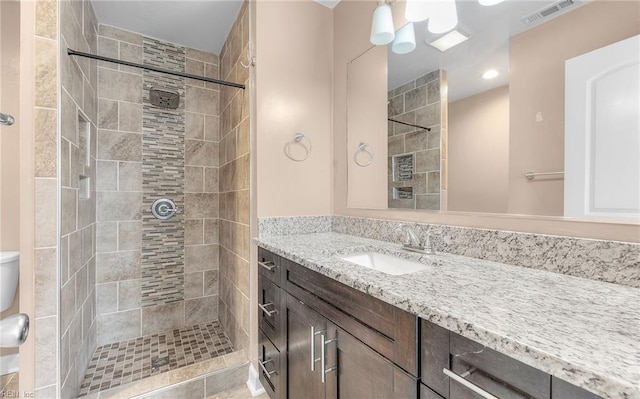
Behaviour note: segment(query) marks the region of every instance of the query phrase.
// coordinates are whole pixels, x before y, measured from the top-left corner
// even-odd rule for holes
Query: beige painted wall
[[[256,72],[257,108],[256,117],[257,139],[257,212],[259,217],[289,215],[321,215],[331,213],[332,192],[331,175],[332,67],[333,54],[332,11],[310,0],[281,2],[265,0],[256,2]],[[298,132],[302,133],[312,141],[312,150],[307,160],[295,163],[284,155],[284,146]],[[296,156],[304,155],[298,149],[292,148]]]
[[[560,179],[540,179],[530,182],[525,179],[523,174],[530,171],[537,172],[562,171],[564,167],[564,62],[568,59],[638,34],[640,30],[640,3],[635,1],[600,1],[593,2],[512,38],[510,48],[510,84],[511,90],[510,147],[509,196],[508,212],[514,214],[563,215],[563,195],[564,181]],[[542,117],[541,121],[536,120],[537,115]]]
[[[372,13],[376,6],[376,1],[341,1],[333,10],[334,59],[333,70],[333,166],[334,205],[335,209],[346,209],[348,200],[350,206],[365,207],[357,201],[348,198],[355,193],[348,193],[348,166],[352,161],[352,154],[348,153],[347,142],[347,107],[348,89],[347,78],[349,62],[370,48],[369,36]],[[378,185],[383,185],[384,189],[381,193],[386,204],[387,188],[387,180],[386,169],[379,176]],[[383,61],[381,57],[380,61],[386,69],[386,53]],[[386,89],[382,95],[386,101]]]
[[[0,112],[14,116],[17,122],[10,126],[0,126],[0,250],[18,250],[19,244],[19,176],[18,172],[19,160],[19,84],[19,53],[20,49],[19,40],[19,1],[1,1],[0,6],[0,102]]]
[[[359,55],[348,63],[347,70],[347,98],[348,116],[347,120],[348,140],[347,146],[349,155],[348,162],[348,184],[350,188],[347,201],[349,207],[360,207],[376,209],[387,209],[387,155],[388,151],[387,144],[388,139],[387,126],[387,51],[385,46],[373,46],[364,53]],[[370,145],[365,151],[358,151],[361,142]],[[356,164],[355,159],[360,163],[371,163],[364,167]],[[374,154],[372,159],[367,151]]]
[[[625,241],[640,242],[640,232],[637,224],[600,221],[571,220],[554,217],[458,212],[432,212],[424,211],[355,209],[347,207],[347,171],[346,128],[346,62],[367,48],[371,15],[376,3],[364,1],[343,2],[334,9],[334,77],[333,140],[333,175],[334,179],[333,214],[362,217],[368,217],[397,220],[407,220],[419,222],[484,228],[591,238],[611,239]],[[633,9],[627,15],[638,16],[638,2],[630,2],[624,6]],[[404,6],[403,2],[395,2],[394,11]],[[613,17],[604,20],[617,23]],[[397,15],[402,13],[395,12],[396,18],[401,19]]]
[[[19,208],[19,161],[20,118],[19,111],[19,83],[20,73],[19,66],[20,38],[19,1],[1,1],[0,7],[0,112],[12,115],[17,121],[11,126],[0,126],[0,251],[19,251]],[[12,306],[0,314],[0,319],[19,312],[19,292],[17,292]],[[1,348],[0,356],[18,352],[17,349]]]
[[[448,189],[448,209],[454,211],[506,213],[508,198],[509,136],[509,86],[503,86],[482,93],[449,103]]]

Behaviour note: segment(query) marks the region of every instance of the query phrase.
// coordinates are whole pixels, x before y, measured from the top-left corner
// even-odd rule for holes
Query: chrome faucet
[[[403,224],[398,229],[406,234],[405,242],[403,244],[403,248],[410,251],[423,253],[428,254],[434,254],[436,253],[431,237],[430,226],[427,231],[427,236],[423,246],[422,243],[415,231],[411,226]]]

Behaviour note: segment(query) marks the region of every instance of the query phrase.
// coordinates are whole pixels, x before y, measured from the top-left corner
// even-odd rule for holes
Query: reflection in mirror
[[[454,37],[467,39],[443,51],[434,46],[453,41],[444,34],[429,34],[425,22],[415,24],[417,48],[411,53],[400,55],[388,50],[388,117],[401,122],[429,127],[430,131],[388,121],[388,208],[403,208],[634,220],[640,220],[640,127],[639,105],[640,46],[629,43],[626,50],[621,44],[640,33],[640,3],[633,1],[506,1],[488,8],[475,1],[457,1],[459,23]],[[437,74],[440,83],[423,84]],[[583,104],[582,109],[573,110],[575,104]],[[600,67],[590,69],[585,67],[594,63]]]
[[[437,210],[446,210],[446,186],[441,186],[441,181],[446,182],[445,172],[446,156],[441,147],[441,137],[446,137],[447,124],[446,119],[446,73],[438,69],[425,74],[388,92],[388,162],[389,166],[388,175],[389,181],[388,208]]]

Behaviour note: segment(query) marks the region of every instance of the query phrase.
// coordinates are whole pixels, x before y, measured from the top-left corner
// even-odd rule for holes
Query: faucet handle
[[[400,224],[395,230],[404,234],[404,239],[402,242],[403,245],[408,245],[411,243],[411,239],[409,231],[408,232],[407,225],[405,224]]]
[[[430,224],[426,230],[426,236],[424,244],[424,247],[427,252],[427,253],[434,254],[436,253],[434,244],[431,236],[432,234],[432,227]]]

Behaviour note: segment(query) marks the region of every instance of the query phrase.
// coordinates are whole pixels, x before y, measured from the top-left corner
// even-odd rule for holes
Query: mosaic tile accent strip
[[[90,361],[85,377],[81,385],[78,397],[102,391],[210,359],[234,352],[231,342],[217,320],[204,324],[178,329],[163,333],[150,335],[98,347]],[[166,364],[153,368],[153,363],[168,357]]]
[[[397,156],[393,158],[396,164],[397,172],[397,179],[395,180],[402,181],[411,181],[413,178],[414,170],[413,163],[414,163],[413,159],[413,155],[407,155],[405,156]]]
[[[395,194],[394,198],[401,199],[413,199],[413,188],[411,187],[396,187],[398,188],[394,188],[395,192]]]
[[[185,120],[184,98],[186,89],[186,79],[144,70],[143,75],[143,154],[142,158],[143,194],[143,227],[141,276],[142,280],[142,307],[159,305],[184,300],[184,218],[183,214],[184,206]],[[185,48],[145,37],[143,41],[143,63],[152,65],[175,71],[185,72]],[[165,88],[177,91],[180,95],[180,103],[176,110],[152,106],[149,101],[149,91],[151,87]],[[151,205],[156,200],[165,197],[171,199],[179,211],[170,220],[158,220],[151,213]]]

